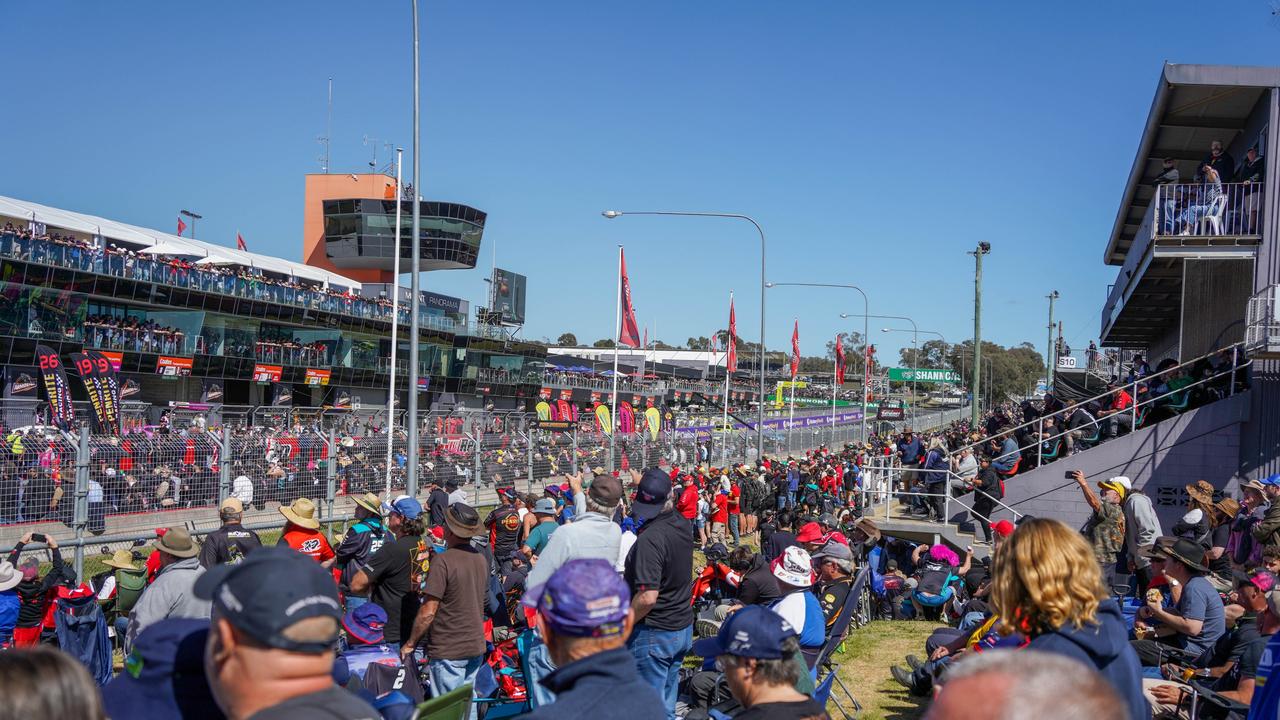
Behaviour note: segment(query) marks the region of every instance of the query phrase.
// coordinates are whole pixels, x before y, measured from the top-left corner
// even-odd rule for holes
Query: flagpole
[[[794,411],[795,389],[797,373],[794,369],[791,374],[790,401],[788,429],[788,444],[789,452],[792,448],[792,442],[794,426]],[[798,318],[796,321],[798,329]]]
[[[621,321],[621,305],[623,246],[619,244],[617,282],[617,290],[615,294],[615,329],[613,361],[612,391],[609,436],[609,447],[610,451],[609,464],[609,471],[613,472],[615,468],[615,447],[616,425],[614,418],[617,408],[618,364],[618,348],[620,343]]]
[[[726,341],[724,350],[725,366],[725,390],[722,405],[722,422],[721,429],[722,441],[721,445],[722,453],[722,458],[721,465],[724,466],[727,462],[727,447],[730,434],[726,428],[727,424],[727,408],[729,400],[730,377],[729,368],[727,360],[730,344],[735,341],[731,334]],[[733,304],[733,291],[731,290],[730,294],[731,308]]]
[[[394,419],[396,391],[398,333],[399,288],[398,284],[400,273],[402,172],[402,148],[396,148],[396,212],[394,236],[394,250],[392,288],[392,316],[390,362],[390,379],[387,409],[388,418],[387,435],[385,499],[389,502],[391,497],[394,432]]]
[[[831,445],[835,446],[835,427],[836,399],[839,370],[839,357],[841,338],[840,332],[835,337],[837,352],[836,358],[833,361],[833,375],[832,392],[831,415]]]

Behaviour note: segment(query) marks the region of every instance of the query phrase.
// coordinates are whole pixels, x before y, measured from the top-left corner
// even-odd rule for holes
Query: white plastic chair
[[[1207,223],[1212,231],[1212,235],[1222,235],[1222,221],[1225,210],[1227,198],[1225,193],[1213,199],[1210,203],[1207,212],[1201,217],[1197,223],[1197,235],[1201,236],[1205,235],[1205,227]]]

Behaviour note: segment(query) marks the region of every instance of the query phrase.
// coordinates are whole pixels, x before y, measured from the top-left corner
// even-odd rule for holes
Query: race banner
[[[98,353],[105,357],[109,361],[111,369],[115,372],[120,372],[122,365],[124,356],[122,352],[103,350],[94,350]]]
[[[95,350],[87,350],[85,353],[94,363],[105,384],[108,416],[116,434],[120,434],[123,426],[123,418],[121,402],[121,388],[118,373],[121,363],[103,351]]]
[[[561,389],[560,392],[560,400],[567,401],[572,399],[573,394],[572,390],[568,389]]]
[[[193,358],[158,356],[157,361],[156,374],[160,375],[167,378],[188,377],[191,375],[193,364]]]
[[[331,378],[331,371],[327,369],[321,369],[305,368],[304,383],[309,386],[327,386]]]
[[[56,352],[45,346],[39,344],[36,349],[37,362],[51,407],[51,422],[62,430],[70,430],[74,423],[74,410],[71,400],[69,387],[65,371]]]
[[[82,353],[73,353],[71,357],[73,364],[85,387],[87,396],[94,413],[95,432],[118,435],[120,431],[119,387],[110,360],[98,351],[88,350]]]
[[[273,391],[272,401],[271,405],[275,407],[287,407],[292,405],[292,391],[290,387],[282,383],[274,383],[272,387]]]
[[[282,366],[274,365],[255,364],[253,375],[253,380],[258,383],[268,383],[279,382],[282,376],[283,370]]]
[[[202,379],[202,386],[201,403],[217,404],[222,402],[224,393],[223,387],[220,381],[208,379]]]
[[[549,388],[541,388],[539,392],[539,397],[544,400],[550,400],[552,396],[553,391]]]

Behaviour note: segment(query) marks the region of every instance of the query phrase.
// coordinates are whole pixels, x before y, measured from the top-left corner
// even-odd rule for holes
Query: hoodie
[[[1150,720],[1151,709],[1142,693],[1142,670],[1138,657],[1127,640],[1128,630],[1119,606],[1113,599],[1107,599],[1099,604],[1095,622],[1077,628],[1070,623],[1054,631],[1035,636],[1030,643],[1030,649],[1055,653],[1076,659],[1095,669],[1110,683],[1127,705],[1131,720]]]
[[[663,720],[668,715],[663,700],[653,688],[639,676],[632,652],[625,647],[618,647],[577,660],[557,669],[540,681],[542,685],[555,693],[555,703],[544,705],[521,717],[527,720],[553,720],[561,718],[608,717],[625,717],[634,720]]]

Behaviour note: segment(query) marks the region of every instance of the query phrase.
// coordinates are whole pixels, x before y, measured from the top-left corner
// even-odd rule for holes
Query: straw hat
[[[1232,519],[1236,517],[1240,510],[1240,503],[1231,498],[1225,498],[1215,503],[1215,508],[1227,518]]]
[[[381,514],[381,499],[375,494],[367,491],[363,496],[357,497],[353,500],[356,504],[376,514]]]
[[[188,558],[195,557],[200,551],[199,543],[195,542],[187,528],[182,526],[169,527],[166,532],[151,545],[155,549],[178,558]]]
[[[315,504],[308,498],[298,498],[288,506],[280,506],[279,511],[289,522],[300,527],[316,530],[320,527],[319,521],[315,519]]]
[[[14,565],[7,560],[0,560],[0,591],[6,591],[15,587],[23,581],[23,574]]]
[[[135,563],[131,551],[125,549],[115,550],[112,556],[103,563],[106,566],[118,569],[134,571],[140,570]]]
[[[1205,480],[1199,480],[1194,483],[1186,485],[1185,490],[1192,499],[1208,504],[1213,504],[1214,487]]]

